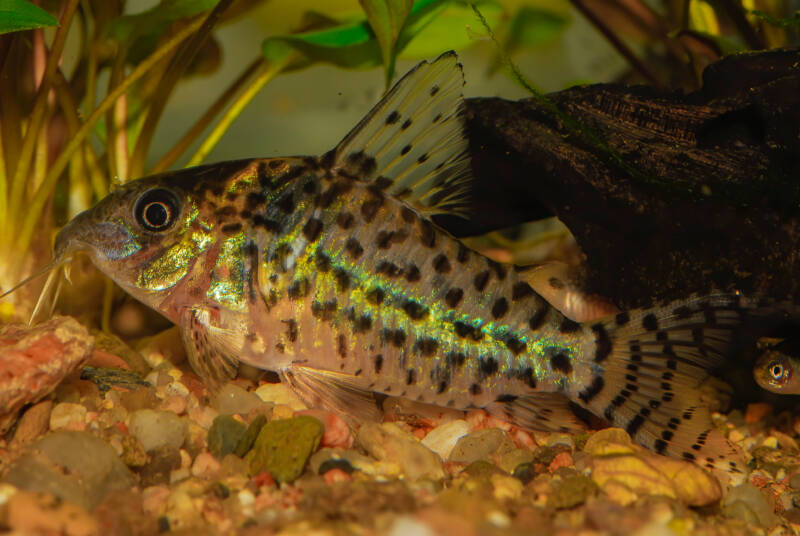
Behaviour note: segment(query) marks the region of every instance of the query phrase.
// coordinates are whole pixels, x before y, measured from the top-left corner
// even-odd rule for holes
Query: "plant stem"
[[[213,28],[223,13],[231,4],[233,0],[221,0],[207,16],[199,30],[179,50],[171,62],[164,76],[160,80],[152,98],[146,114],[145,120],[136,142],[131,160],[131,176],[138,177],[143,174],[146,160],[157,127],[167,102],[175,87],[189,65],[208,38]]]
[[[727,0],[719,0],[720,4],[737,28],[737,29],[751,49],[758,50],[766,48],[762,40],[748,20],[742,6],[741,1]]]
[[[281,72],[286,65],[292,60],[293,53],[289,53],[280,60],[271,64],[261,64],[257,75],[233,103],[188,162],[187,167],[201,164],[216,145],[235,119],[239,116],[244,109],[265,85]]]
[[[42,83],[40,84],[18,159],[17,169],[12,180],[9,201],[10,216],[9,223],[15,222],[22,209],[22,200],[34,151],[36,147],[40,129],[45,118],[48,104],[48,98],[55,71],[58,66],[72,19],[78,4],[80,0],[68,0],[58,27],[48,58]]]
[[[152,174],[164,172],[172,166],[185,152],[211,123],[216,116],[227,104],[241,87],[266,61],[260,56],[253,60],[233,83],[231,83],[228,87],[184,135],[155,165],[148,173]]]
[[[649,83],[655,87],[661,87],[662,85],[658,79],[618,36],[599,19],[591,9],[587,8],[582,0],[570,0],[570,3],[590,21],[590,22],[628,62],[634,70],[643,76]]]
[[[50,196],[56,182],[67,166],[71,157],[81,146],[84,140],[92,130],[96,122],[109,110],[119,97],[123,94],[138,80],[148,73],[150,69],[170,53],[186,39],[196,31],[202,23],[202,19],[194,22],[176,34],[170,39],[159,47],[144,60],[110,93],[103,100],[82,125],[78,132],[70,140],[52,164],[43,183],[36,192],[31,203],[27,205],[27,212],[15,244],[17,251],[21,252],[26,251],[30,243],[35,226],[41,216],[41,212],[47,200]]]

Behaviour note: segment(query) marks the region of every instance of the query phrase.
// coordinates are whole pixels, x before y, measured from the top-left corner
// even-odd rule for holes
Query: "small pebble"
[[[486,459],[493,454],[503,454],[514,449],[514,445],[505,431],[494,428],[478,430],[460,438],[453,449],[449,457],[448,461],[455,462],[470,463],[479,460]]]
[[[282,383],[264,383],[255,390],[255,394],[264,402],[271,402],[277,405],[289,406],[294,411],[301,411],[309,408],[297,397],[292,390]]]
[[[352,477],[346,472],[340,469],[335,468],[325,472],[323,475],[325,481],[328,485],[338,482],[344,482],[351,481]]]
[[[229,415],[223,414],[215,418],[208,432],[207,439],[208,447],[211,453],[216,457],[220,459],[229,454],[237,451],[237,446],[244,437],[247,431],[246,427],[243,423]]]
[[[129,426],[131,434],[139,439],[146,452],[150,452],[160,447],[168,447],[178,450],[186,439],[187,431],[187,422],[171,412],[147,409],[143,409],[133,412],[130,416],[130,422]]]
[[[191,468],[191,474],[196,477],[207,479],[210,479],[220,471],[221,465],[219,461],[209,452],[201,452],[196,456]]]
[[[421,443],[431,450],[439,455],[442,460],[447,460],[450,456],[459,439],[468,434],[470,430],[469,424],[464,420],[458,419],[444,423],[433,429],[422,439]]]
[[[49,424],[51,430],[81,430],[85,429],[85,422],[87,411],[85,407],[80,404],[63,402],[55,405],[50,413]]]
[[[219,391],[214,399],[214,406],[221,415],[234,415],[232,414],[246,415],[252,410],[264,404],[261,398],[237,385],[234,383],[226,383]]]
[[[324,431],[324,427],[318,419],[308,416],[300,416],[290,419],[270,421],[263,426],[252,449],[246,456],[250,469],[251,476],[267,470],[279,483],[291,483],[301,475],[308,459],[317,448]]]
[[[444,477],[442,462],[439,456],[424,446],[412,435],[393,423],[365,423],[359,430],[357,434],[358,443],[372,456],[381,461],[393,462],[399,465],[405,477],[411,480],[426,478],[436,480]]]

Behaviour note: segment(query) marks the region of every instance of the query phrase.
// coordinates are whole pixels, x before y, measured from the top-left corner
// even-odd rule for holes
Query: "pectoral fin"
[[[380,396],[357,385],[353,376],[339,373],[300,366],[291,366],[280,371],[281,380],[288,384],[309,407],[322,407],[341,415],[351,422],[377,421],[381,419]]]
[[[236,376],[238,368],[238,357],[244,345],[244,337],[241,332],[219,326],[215,319],[216,311],[204,308],[187,308],[181,317],[180,328],[183,341],[186,348],[189,361],[193,369],[209,386],[213,388]]]

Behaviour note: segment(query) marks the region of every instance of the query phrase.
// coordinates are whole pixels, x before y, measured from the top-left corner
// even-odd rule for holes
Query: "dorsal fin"
[[[463,207],[470,171],[470,165],[464,133],[463,74],[455,52],[447,52],[431,63],[423,61],[405,75],[338,145],[325,159],[332,162],[332,168],[347,173],[360,180],[371,182],[384,191],[402,199],[422,214],[456,213]]]

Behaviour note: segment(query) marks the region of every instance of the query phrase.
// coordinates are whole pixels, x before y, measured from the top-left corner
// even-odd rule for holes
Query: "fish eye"
[[[774,362],[769,365],[768,369],[771,376],[774,380],[782,380],[785,374],[785,369],[783,365],[779,362]]]
[[[178,217],[179,207],[178,201],[175,195],[166,189],[156,188],[147,191],[142,194],[136,202],[134,209],[134,214],[138,223],[148,231],[157,232],[161,232],[170,228],[174,223]]]

